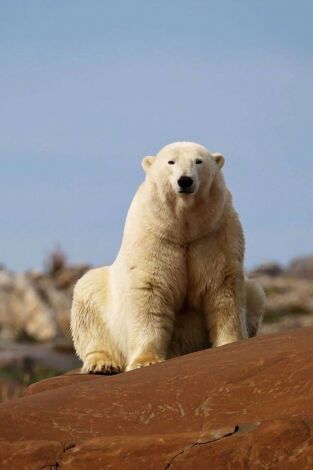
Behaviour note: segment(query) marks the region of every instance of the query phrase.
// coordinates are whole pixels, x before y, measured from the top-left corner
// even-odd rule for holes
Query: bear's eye
[[[198,159],[196,159],[195,162],[197,164],[201,164],[204,162],[202,160]]]
[[[167,162],[169,163],[167,164],[173,165],[176,163],[172,160],[171,160]]]

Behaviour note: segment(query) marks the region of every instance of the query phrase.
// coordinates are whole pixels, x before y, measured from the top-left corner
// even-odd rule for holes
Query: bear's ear
[[[211,154],[217,165],[220,170],[223,166],[225,161],[223,154],[219,153],[213,153]]]
[[[143,158],[142,162],[142,166],[145,172],[149,172],[148,171],[152,165],[154,161],[154,157],[152,156],[147,156]]]

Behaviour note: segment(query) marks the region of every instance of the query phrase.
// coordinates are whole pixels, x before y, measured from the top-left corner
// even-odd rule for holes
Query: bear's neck
[[[212,185],[208,191],[199,192],[194,195],[186,195],[182,196],[172,195],[168,196],[160,195],[156,187],[144,183],[142,189],[144,198],[140,198],[142,205],[142,223],[146,230],[161,238],[164,238],[174,243],[182,244],[186,244],[211,234],[220,228],[223,223],[227,209],[231,207],[231,196],[226,187],[223,176],[220,172],[214,179]]]

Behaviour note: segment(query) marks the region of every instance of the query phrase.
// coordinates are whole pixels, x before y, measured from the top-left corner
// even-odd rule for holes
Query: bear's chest
[[[208,237],[189,245],[186,250],[186,300],[189,305],[196,307],[203,304],[204,297],[210,295],[210,291],[215,290],[220,284],[224,274],[225,260],[225,255],[220,248],[217,240]]]

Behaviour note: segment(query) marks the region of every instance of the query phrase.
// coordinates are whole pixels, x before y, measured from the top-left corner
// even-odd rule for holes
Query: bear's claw
[[[164,362],[164,360],[159,358],[155,359],[147,360],[137,360],[133,362],[128,366],[127,365],[126,371],[129,371],[145,367],[163,362]]]
[[[112,375],[117,374],[121,372],[121,367],[105,353],[90,353],[85,360],[81,372],[84,373],[103,375]]]

